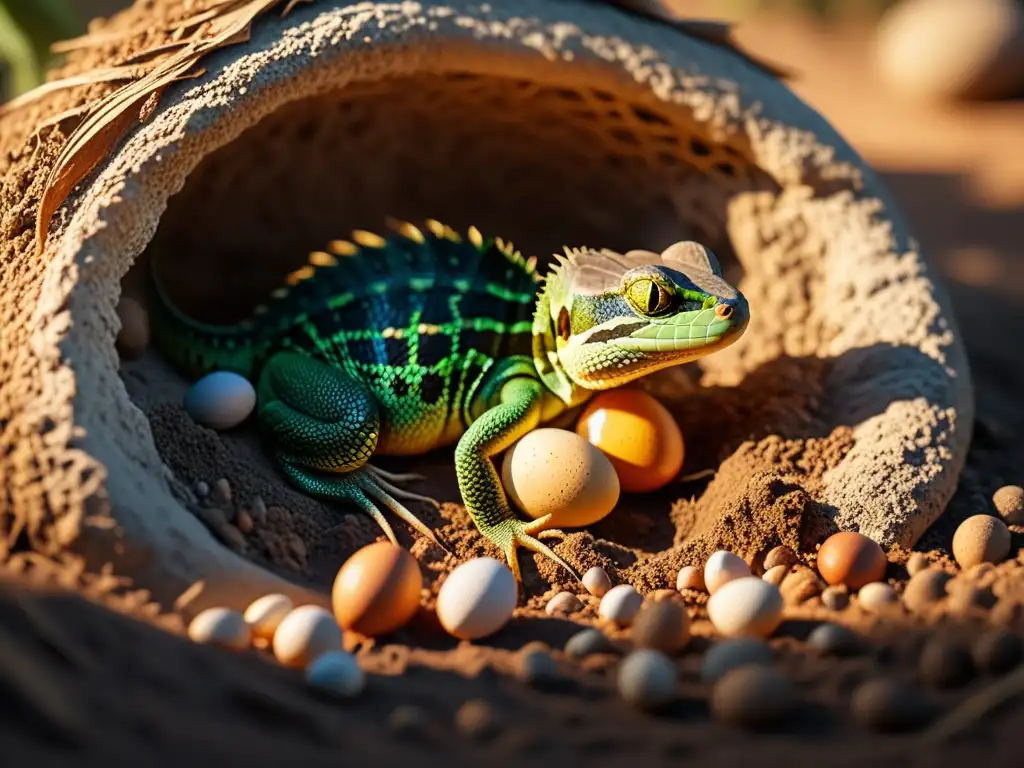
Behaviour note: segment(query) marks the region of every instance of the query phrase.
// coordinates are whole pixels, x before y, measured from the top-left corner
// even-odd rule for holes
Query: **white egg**
[[[727,637],[768,637],[781,623],[784,602],[779,588],[755,576],[747,576],[730,581],[720,587],[707,603],[708,617],[718,632]]]
[[[294,609],[280,622],[273,636],[273,652],[279,662],[288,667],[304,667],[325,652],[343,650],[343,634],[332,613],[324,608],[314,605],[303,605]]]
[[[704,572],[704,579],[706,590],[712,595],[725,584],[735,579],[751,576],[750,568],[744,560],[731,552],[720,550],[711,555],[705,565]]]
[[[677,676],[675,665],[664,653],[651,649],[637,649],[628,654],[620,664],[617,673],[617,686],[621,697],[630,704],[642,709],[655,708],[672,700],[676,696]]]
[[[184,404],[186,410],[195,421],[211,428],[221,430],[228,430],[242,423],[252,412],[256,404],[256,393],[252,384],[244,377],[230,371],[216,371],[205,376],[194,383],[186,394]]]
[[[466,640],[478,639],[493,634],[502,628],[512,616],[518,601],[518,587],[512,572],[507,565],[493,558],[481,557],[469,560],[456,567],[448,576],[440,588],[436,603],[436,613],[440,622],[446,631],[455,637]]]
[[[355,696],[365,688],[365,676],[354,655],[342,650],[324,652],[307,665],[305,675],[308,685],[341,696]]]
[[[582,578],[582,582],[584,586],[590,594],[599,598],[604,596],[612,586],[611,581],[606,571],[600,566],[593,566],[586,572]]]
[[[630,584],[622,584],[614,587],[607,592],[601,600],[598,612],[600,617],[621,627],[627,626],[631,624],[639,611],[643,603],[643,597]]]
[[[885,610],[898,603],[898,597],[892,587],[887,582],[872,582],[861,587],[857,594],[858,601],[862,608],[868,612],[875,613]]]
[[[250,625],[254,636],[267,640],[272,639],[276,630],[282,621],[293,608],[293,601],[284,594],[267,594],[252,602],[245,610],[244,619]]]
[[[251,632],[241,613],[224,607],[215,607],[204,610],[193,618],[188,629],[188,635],[194,642],[213,645],[240,650],[250,647],[251,639]]]

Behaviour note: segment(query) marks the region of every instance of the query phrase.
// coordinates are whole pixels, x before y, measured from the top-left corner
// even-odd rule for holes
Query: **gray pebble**
[[[888,678],[874,678],[861,683],[851,696],[850,707],[854,719],[862,726],[872,730],[890,732],[907,730],[923,725],[930,715],[930,708],[922,692],[912,685],[896,679]]]
[[[767,642],[755,638],[742,637],[715,643],[705,652],[702,659],[700,675],[702,681],[710,683],[718,680],[731,670],[745,665],[773,665],[776,660],[775,653]]]
[[[840,611],[845,609],[849,603],[849,593],[848,588],[844,585],[834,585],[826,588],[821,595],[821,599],[826,608],[835,611]]]
[[[207,482],[201,480],[196,482],[195,487],[195,491],[198,497],[202,499],[207,497],[210,493],[210,488]]]
[[[533,649],[522,654],[519,660],[518,671],[519,679],[528,684],[541,686],[555,682],[559,679],[557,664],[552,656],[544,650]]]
[[[614,653],[615,649],[604,633],[595,628],[587,628],[572,636],[566,643],[563,651],[571,658],[582,658],[592,654],[605,653]]]
[[[844,626],[834,623],[823,623],[814,629],[807,638],[807,645],[822,654],[842,656],[855,654],[864,649],[864,642],[860,635]]]
[[[715,685],[710,698],[710,708],[713,715],[720,721],[747,728],[761,728],[778,723],[791,713],[796,703],[796,695],[791,681],[775,668],[758,665],[747,665],[730,670]]]

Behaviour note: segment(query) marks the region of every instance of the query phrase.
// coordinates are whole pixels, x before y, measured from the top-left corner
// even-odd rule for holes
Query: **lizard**
[[[658,370],[692,361],[736,342],[750,321],[746,297],[725,279],[715,254],[695,241],[679,241],[662,252],[565,247],[544,274],[511,243],[471,227],[461,232],[432,218],[420,226],[388,218],[388,237],[363,229],[310,254],[305,265],[291,273],[248,318],[233,324],[207,325],[178,310],[161,283],[151,259],[152,338],[165,357],[186,376],[199,377],[216,370],[235,372],[254,383],[259,428],[284,477],[298,490],[322,499],[351,503],[372,517],[395,545],[398,541],[379,504],[446,551],[436,536],[401,501],[440,502],[404,487],[423,476],[388,472],[370,463],[373,455],[408,456],[452,446],[459,493],[474,524],[505,556],[517,582],[522,580],[516,552],[521,546],[551,559],[579,580],[579,574],[542,540],[565,534],[546,527],[551,515],[525,522],[513,512],[493,460],[530,430],[568,414],[598,392],[631,382]]]

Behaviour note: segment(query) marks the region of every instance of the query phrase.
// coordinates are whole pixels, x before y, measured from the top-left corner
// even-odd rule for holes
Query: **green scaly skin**
[[[397,234],[387,238],[361,230],[317,253],[244,322],[230,326],[207,326],[178,312],[154,278],[153,335],[158,346],[184,373],[195,378],[216,370],[234,371],[256,383],[258,420],[283,474],[300,490],[320,497],[353,503],[374,518],[393,542],[394,533],[377,505],[383,505],[440,546],[435,536],[399,499],[438,502],[400,487],[421,476],[391,474],[368,463],[373,455],[414,455],[453,444],[458,483],[464,502],[478,530],[500,548],[519,581],[518,545],[555,560],[578,579],[578,573],[540,540],[562,532],[546,529],[550,515],[527,523],[512,512],[493,459],[526,433],[586,401],[597,391],[617,387],[664,368],[689,362],[733,343],[745,330],[749,314],[744,296],[726,282],[712,252],[693,242],[678,243],[662,253],[568,250],[543,278],[529,261],[501,239],[484,238],[474,227],[463,235],[432,219],[423,231],[410,223],[392,222]]]

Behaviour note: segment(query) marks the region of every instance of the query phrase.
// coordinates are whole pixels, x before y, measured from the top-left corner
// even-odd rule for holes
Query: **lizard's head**
[[[567,403],[575,399],[574,390],[600,390],[616,387],[661,369],[694,360],[732,344],[744,331],[750,318],[746,300],[739,291],[723,279],[720,266],[711,251],[692,240],[675,244],[661,254],[645,251],[631,251],[623,255],[605,250],[568,250],[546,277],[534,320],[534,358],[544,382]]]

